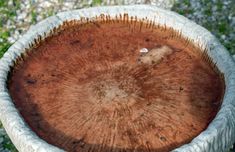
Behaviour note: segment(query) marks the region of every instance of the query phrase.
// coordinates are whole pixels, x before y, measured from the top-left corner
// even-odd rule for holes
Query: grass
[[[15,0],[13,1],[13,5],[9,6],[8,3],[8,1],[4,0],[0,0],[0,58],[4,54],[11,45],[12,44],[8,42],[8,37],[10,36],[10,32],[15,29],[10,28],[6,28],[5,25],[6,24],[8,20],[14,20],[16,15],[16,10],[20,8],[20,2],[19,0]]]
[[[92,2],[92,6],[101,5],[102,1],[103,0],[93,0]]]
[[[235,1],[230,0],[230,2],[228,5],[224,5],[223,1],[221,0],[214,0],[213,4],[211,0],[201,0],[196,2],[199,4],[204,7],[196,8],[192,6],[192,1],[188,0],[177,0],[173,8],[173,10],[185,16],[206,28],[215,35],[231,54],[235,54],[235,30],[234,26],[231,25],[231,21],[230,17],[234,17],[235,15]]]
[[[8,136],[6,135],[4,130],[1,130],[0,134],[0,138],[4,139],[3,140],[2,144],[1,142],[0,145],[0,151],[3,151],[3,148],[5,151],[16,152],[17,152],[17,150],[13,144],[12,143]],[[3,127],[0,121],[0,129],[4,128]]]

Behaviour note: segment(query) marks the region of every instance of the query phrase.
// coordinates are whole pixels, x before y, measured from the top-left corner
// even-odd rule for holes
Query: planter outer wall
[[[60,25],[65,21],[74,20],[80,20],[81,17],[92,18],[101,14],[105,14],[109,15],[113,18],[117,15],[126,13],[130,16],[137,16],[138,19],[147,18],[155,22],[155,24],[164,25],[171,27],[176,30],[182,32],[182,36],[191,40],[203,50],[208,49],[208,54],[212,59],[222,73],[224,73],[226,87],[223,102],[221,108],[214,119],[210,124],[207,129],[195,138],[188,144],[186,144],[172,151],[175,152],[225,152],[235,141],[235,65],[232,58],[227,51],[209,31],[184,17],[173,12],[161,9],[155,6],[141,5],[134,5],[130,6],[111,6],[91,8],[65,12],[60,13],[54,16],[50,17],[31,27],[25,35],[11,46],[0,61],[0,118],[5,129],[17,149],[21,152],[61,152],[64,150],[49,144],[45,141],[39,138],[29,127],[25,122],[14,105],[8,91],[6,82],[7,80],[8,73],[15,60],[25,51],[25,48],[30,48],[30,44],[33,44],[35,39],[39,36],[43,38],[47,37],[52,29]]]

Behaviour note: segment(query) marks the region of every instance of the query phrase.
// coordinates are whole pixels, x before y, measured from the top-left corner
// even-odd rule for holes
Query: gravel
[[[235,54],[235,1],[233,0],[177,0],[173,8],[171,9],[183,15],[201,25],[206,28],[213,33],[228,50],[231,54]]]

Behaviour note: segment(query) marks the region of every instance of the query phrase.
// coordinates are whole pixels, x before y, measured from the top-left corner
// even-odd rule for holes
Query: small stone
[[[148,53],[148,49],[146,48],[142,48],[141,50],[140,48],[140,53]]]
[[[0,136],[2,136],[6,135],[6,133],[4,129],[2,128],[0,128]]]
[[[4,141],[3,137],[0,137],[0,144]]]

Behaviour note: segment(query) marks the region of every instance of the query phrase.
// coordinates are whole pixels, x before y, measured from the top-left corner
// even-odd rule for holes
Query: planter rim
[[[206,152],[226,151],[235,141],[235,92],[234,94],[235,86],[235,65],[234,61],[228,52],[209,31],[184,17],[176,13],[159,8],[155,6],[143,5],[131,5],[127,6],[108,6],[88,8],[64,12],[58,14],[48,18],[31,27],[25,35],[12,45],[0,60],[0,118],[5,129],[10,138],[18,150],[22,152],[39,152],[44,151],[57,152],[64,151],[64,150],[49,144],[45,141],[41,139],[31,130],[17,110],[14,105],[8,91],[7,86],[8,73],[17,58],[23,53],[24,53],[26,48],[30,48],[31,44],[34,44],[34,40],[40,36],[42,39],[50,35],[50,31],[54,28],[60,26],[64,21],[79,20],[83,17],[88,18],[93,18],[102,14],[108,14],[113,18],[117,15],[126,13],[130,16],[136,16],[140,19],[147,18],[162,26],[170,27],[177,31],[181,32],[183,37],[188,38],[196,45],[201,47],[201,51],[207,50],[207,53],[212,60],[217,66],[220,72],[224,74],[225,84],[226,87],[221,107],[213,121],[209,125],[206,130],[202,132],[189,143],[173,150],[175,152],[195,152],[208,151]]]

